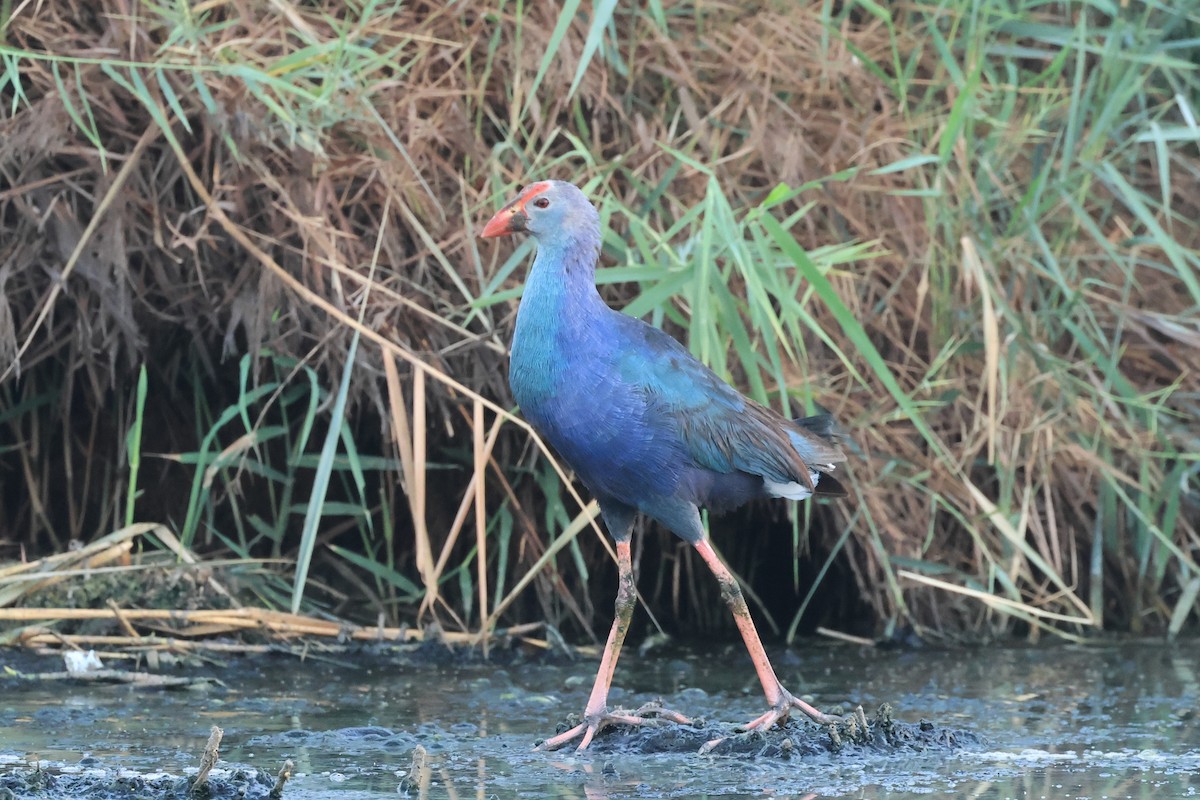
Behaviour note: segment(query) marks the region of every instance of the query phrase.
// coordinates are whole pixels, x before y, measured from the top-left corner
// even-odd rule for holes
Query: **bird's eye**
[[[550,203],[549,199],[542,197],[538,197],[532,202],[535,207],[543,209],[548,207]]]

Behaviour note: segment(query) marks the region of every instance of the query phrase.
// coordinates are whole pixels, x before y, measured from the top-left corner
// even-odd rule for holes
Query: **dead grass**
[[[1074,22],[1039,7],[1014,34],[995,8],[976,25],[902,2],[885,18],[853,3],[826,20],[820,6],[677,4],[619,13],[569,95],[593,31],[584,15],[563,29],[549,5],[514,7],[213,2],[156,8],[109,1],[22,5],[7,24],[6,76],[0,95],[0,417],[0,529],[32,551],[65,551],[68,542],[122,527],[126,497],[139,489],[138,518],[181,526],[240,555],[292,553],[290,512],[267,468],[303,454],[256,436],[268,425],[295,425],[286,398],[305,373],[333,386],[354,329],[369,337],[352,374],[350,427],[360,453],[395,456],[345,492],[365,510],[348,524],[329,520],[317,555],[379,614],[436,617],[464,631],[535,617],[592,626],[587,576],[603,565],[604,539],[577,538],[595,516],[578,497],[563,511],[559,484],[510,408],[504,363],[523,256],[474,238],[479,226],[517,183],[549,175],[588,183],[611,225],[606,266],[629,268],[609,294],[615,304],[645,296],[663,275],[687,279],[651,312],[765,401],[822,404],[844,422],[862,452],[851,466],[853,501],[824,511],[817,551],[846,564],[881,626],[916,625],[923,632],[1162,627],[1193,617],[1197,571],[1196,428],[1200,342],[1195,281],[1200,189],[1195,142],[1155,134],[1178,123],[1169,81],[1190,79],[1184,67],[1145,67],[1145,83],[1126,97],[1119,59],[1103,61],[1119,23],[1092,13]],[[748,216],[749,265],[723,252],[714,270],[746,325],[748,348],[731,340],[730,319],[704,309],[713,287],[690,280],[694,241],[717,220],[693,212],[716,196],[738,214],[757,207],[776,185],[811,186],[772,210],[811,259],[811,272]],[[294,360],[277,390],[246,404],[246,426],[213,438],[225,460],[198,463],[198,439],[272,373],[276,356]],[[143,448],[167,456],[143,463],[140,487],[129,487],[125,435],[135,421],[131,386],[141,363],[151,374]],[[351,529],[374,570],[330,553]],[[1049,41],[1080,26],[1085,45],[1061,60]],[[200,504],[179,488],[194,471],[210,492]],[[380,265],[360,327],[357,321],[375,248]],[[225,360],[251,354],[245,386]],[[1160,31],[1165,17],[1143,9],[1143,31]],[[855,263],[836,247],[873,242]],[[305,467],[282,496],[303,498]],[[656,585],[680,598],[680,572]]]

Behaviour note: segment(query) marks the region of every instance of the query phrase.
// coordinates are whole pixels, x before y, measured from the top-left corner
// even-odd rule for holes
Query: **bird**
[[[538,749],[556,750],[578,740],[577,751],[586,750],[600,730],[613,723],[691,722],[685,715],[656,706],[632,712],[608,709],[608,694],[636,600],[630,542],[638,514],[654,520],[691,545],[715,577],[747,648],[769,708],[740,729],[763,732],[785,721],[793,709],[822,724],[834,724],[841,718],[823,713],[785,689],[768,659],[738,582],[709,543],[699,510],[728,511],[757,498],[776,497],[801,500],[816,494],[845,495],[845,490],[830,473],[846,459],[834,419],[825,414],[793,420],[737,392],[666,332],[606,305],[594,284],[601,243],[600,215],[583,191],[569,181],[545,180],[524,187],[486,223],[480,234],[485,239],[528,233],[538,245],[520,300],[510,354],[509,385],[524,418],[553,447],[595,498],[617,554],[618,580],[614,619],[581,723],[538,744]]]

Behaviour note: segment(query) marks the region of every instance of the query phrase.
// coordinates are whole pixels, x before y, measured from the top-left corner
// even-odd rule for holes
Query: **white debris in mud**
[[[99,657],[94,650],[85,651],[68,651],[63,655],[66,671],[71,675],[76,676],[86,673],[103,669],[103,664]]]
[[[1079,754],[1074,751],[1066,751],[1059,753],[1055,753],[1044,750],[1029,748],[1016,753],[1003,751],[996,751],[986,752],[973,757],[989,759],[996,761],[1023,762],[1068,761],[1079,760]]]
[[[1168,771],[1200,769],[1200,752],[1192,751],[1180,754],[1168,753],[1154,749],[1107,751],[1095,750],[1052,752],[1040,749],[1031,748],[1016,752],[993,751],[971,756],[994,761],[1025,765],[1052,762],[1083,762],[1102,765],[1124,764],[1128,767],[1140,767],[1148,769],[1164,769]]]

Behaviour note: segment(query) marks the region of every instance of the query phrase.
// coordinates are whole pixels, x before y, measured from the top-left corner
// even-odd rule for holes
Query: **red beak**
[[[524,209],[524,198],[519,198],[497,212],[485,226],[480,235],[484,238],[492,238],[514,234],[525,230],[527,219]]]
[[[518,197],[496,213],[486,225],[480,235],[484,238],[493,238],[527,231],[528,217],[525,210],[525,204],[538,195],[550,188],[550,183],[543,181],[528,185],[519,193]]]

